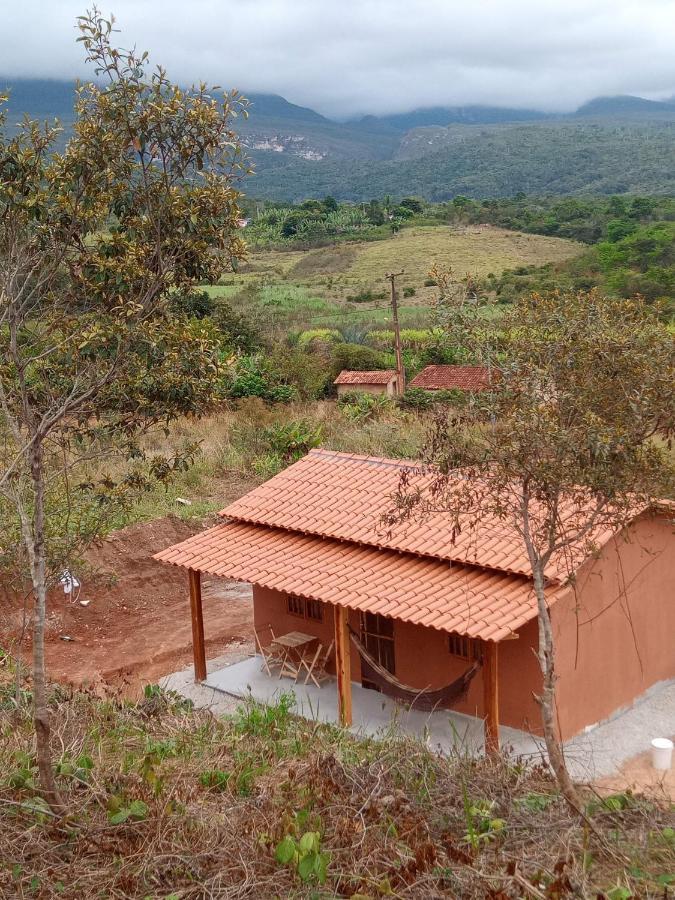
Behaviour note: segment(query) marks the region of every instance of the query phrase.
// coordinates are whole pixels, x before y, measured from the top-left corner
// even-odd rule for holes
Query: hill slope
[[[606,193],[638,192],[661,193],[675,191],[675,103],[651,101],[629,96],[595,99],[568,116],[555,116],[532,110],[475,106],[419,109],[407,113],[340,123],[272,94],[251,94],[250,118],[237,121],[241,137],[256,165],[258,176],[249,183],[249,193],[256,197],[296,201],[330,192],[339,199],[359,201],[386,194],[417,194],[438,201],[461,193],[473,196],[507,196],[520,191],[543,194]],[[10,131],[24,112],[38,119],[58,117],[64,126],[64,141],[72,124],[73,82],[10,79],[0,77],[0,89],[9,84],[12,91],[7,113]]]

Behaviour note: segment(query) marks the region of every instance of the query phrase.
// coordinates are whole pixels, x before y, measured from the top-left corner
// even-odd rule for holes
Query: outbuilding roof
[[[463,365],[459,366],[451,365],[428,365],[410,381],[409,387],[420,388],[428,390],[452,390],[475,391],[485,390],[490,384],[490,373],[487,367]]]
[[[368,371],[342,370],[333,383],[336,385],[356,385],[360,384],[381,385],[387,385],[395,378],[397,374],[395,370],[372,370]]]
[[[232,521],[215,526],[157,554],[156,559],[211,574],[251,582],[264,587],[365,612],[377,613],[417,624],[494,641],[504,639],[536,615],[536,604],[530,579],[430,559],[273,528],[268,528]]]

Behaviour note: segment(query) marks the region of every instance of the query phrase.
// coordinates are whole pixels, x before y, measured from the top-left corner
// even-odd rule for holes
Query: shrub
[[[261,334],[245,316],[234,310],[226,300],[220,299],[214,309],[212,319],[220,333],[223,341],[227,346],[245,354],[252,354],[264,344]]]
[[[330,369],[326,362],[325,356],[330,354],[333,343],[322,346],[323,353],[311,352],[299,346],[294,348],[281,345],[276,348],[268,358],[268,365],[277,382],[292,389],[293,395],[305,400],[312,400],[324,397],[331,381],[330,374]]]
[[[387,298],[387,290],[375,291],[371,288],[367,288],[362,290],[355,294],[351,295],[347,295],[347,300],[353,302],[367,302]]]
[[[403,287],[403,298],[409,298],[415,296],[416,292],[416,288],[409,286]]]
[[[172,312],[179,315],[184,315],[190,318],[202,319],[212,315],[214,308],[214,301],[208,292],[196,290],[180,290],[171,294],[169,305]]]
[[[401,408],[419,410],[430,408],[434,402],[434,398],[432,393],[421,388],[408,388],[398,402]]]
[[[268,360],[258,354],[240,358],[236,364],[234,373],[229,384],[225,388],[225,395],[232,398],[256,397],[273,402],[288,402],[296,397],[297,392],[293,386],[284,383],[276,372],[271,367]]]
[[[353,422],[363,423],[377,419],[383,414],[391,412],[394,408],[394,401],[385,395],[376,395],[364,393],[351,392],[340,397],[338,403],[344,415]]]
[[[384,354],[368,346],[349,343],[335,344],[331,349],[331,364],[330,377],[332,382],[342,369],[365,371],[389,368],[392,363]]]
[[[263,431],[263,437],[267,442],[272,452],[282,459],[287,464],[293,462],[305,455],[312,449],[320,445],[322,437],[322,430],[320,425],[314,426],[305,419],[286,423],[279,423],[270,426]]]
[[[330,328],[317,328],[306,330],[301,332],[298,338],[298,345],[305,349],[310,348],[319,344],[328,344],[341,342],[344,340],[342,335],[338,329]]]

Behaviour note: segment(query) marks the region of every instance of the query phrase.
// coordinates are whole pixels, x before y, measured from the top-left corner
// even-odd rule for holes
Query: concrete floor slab
[[[294,692],[297,713],[313,720],[334,723],[338,721],[336,684],[334,680],[326,681],[322,687],[297,685],[287,679],[270,678],[263,670],[261,658],[250,654],[250,647],[244,646],[209,662],[206,682],[195,685],[192,667],[166,677],[161,684],[193,700],[196,706],[210,709],[216,716],[233,712],[241,698],[250,697],[262,703],[274,702],[283,693]],[[675,680],[653,687],[631,707],[567,742],[564,749],[570,773],[578,780],[588,781],[614,774],[625,761],[648,749],[652,737],[675,735]],[[383,738],[393,728],[418,737],[438,753],[465,752],[476,754],[483,752],[483,723],[481,719],[448,710],[429,712],[406,708],[378,692],[352,684],[353,733]],[[516,729],[500,726],[500,745],[514,757],[545,760],[545,750],[542,738]]]

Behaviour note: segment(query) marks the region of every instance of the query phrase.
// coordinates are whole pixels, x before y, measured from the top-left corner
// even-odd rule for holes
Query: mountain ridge
[[[395,195],[417,193],[430,199],[444,199],[459,193],[475,196],[502,196],[515,191],[557,193],[646,191],[655,193],[675,191],[675,100],[655,101],[629,95],[593,98],[572,113],[558,114],[523,108],[476,105],[420,108],[401,113],[338,122],[272,93],[252,93],[249,117],[236,120],[236,128],[258,172],[247,189],[254,197],[293,200],[330,193],[344,200],[361,200],[387,193]],[[10,82],[7,125],[11,131],[23,113],[38,119],[58,117],[64,126],[63,143],[73,123],[74,82],[32,79],[10,79],[0,76],[0,91]]]

